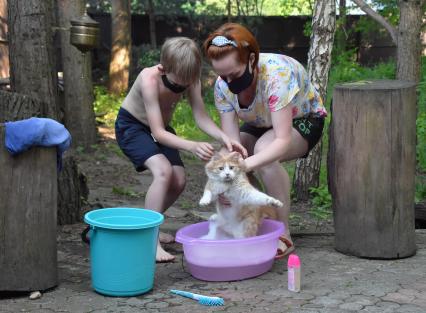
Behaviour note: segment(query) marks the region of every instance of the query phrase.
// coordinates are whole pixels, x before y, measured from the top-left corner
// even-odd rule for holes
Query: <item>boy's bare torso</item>
[[[125,99],[123,102],[122,107],[130,113],[142,123],[149,126],[146,114],[145,104],[143,100],[142,79],[149,79],[154,77],[156,82],[156,87],[158,91],[158,99],[156,99],[157,103],[160,107],[163,121],[165,126],[170,123],[175,107],[181,96],[181,94],[175,94],[169,91],[164,85],[161,79],[161,74],[157,65],[152,67],[144,69],[138,76]]]

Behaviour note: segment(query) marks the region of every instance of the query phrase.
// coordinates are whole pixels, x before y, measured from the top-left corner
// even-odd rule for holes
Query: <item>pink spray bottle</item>
[[[301,263],[299,257],[295,254],[290,254],[288,260],[288,290],[295,292],[299,292],[300,291],[301,281]]]

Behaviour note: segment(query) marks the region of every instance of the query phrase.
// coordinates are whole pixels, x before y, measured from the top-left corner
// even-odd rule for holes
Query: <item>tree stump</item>
[[[0,291],[23,291],[44,290],[57,285],[56,213],[57,207],[57,183],[56,148],[47,148],[35,147],[13,158],[4,146],[4,126],[0,124],[0,166],[1,170],[0,181]]]
[[[63,160],[63,166],[62,170],[58,175],[58,205],[57,220],[59,225],[72,224],[81,221],[81,208],[83,204],[87,200],[89,192],[86,176],[80,171],[76,159],[71,155],[65,153]]]
[[[415,239],[414,210],[416,143],[416,92],[414,83],[395,80],[383,80],[348,83],[336,86],[333,94],[332,121],[330,127],[330,138],[328,163],[329,185],[333,201],[335,236],[335,248],[340,252],[361,257],[390,259],[412,256],[416,252]]]

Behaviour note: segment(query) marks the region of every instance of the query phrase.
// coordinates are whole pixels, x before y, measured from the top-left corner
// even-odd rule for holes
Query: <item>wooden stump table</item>
[[[335,248],[340,252],[361,257],[390,259],[412,256],[416,252],[415,239],[414,208],[416,145],[416,92],[414,83],[394,80],[383,80],[381,81],[367,81],[337,85],[333,93],[332,120],[330,127],[330,134],[328,164],[329,186],[333,201],[335,236]]]
[[[0,167],[1,171],[0,180],[0,291],[27,291],[44,290],[56,286],[58,282],[57,267],[56,225],[57,211],[57,171],[56,148],[49,148],[35,147],[16,156],[12,157],[5,147],[5,128],[2,122],[18,119],[23,119],[36,115],[42,109],[44,104],[27,96],[6,92],[0,92],[0,97],[2,105],[0,109]]]

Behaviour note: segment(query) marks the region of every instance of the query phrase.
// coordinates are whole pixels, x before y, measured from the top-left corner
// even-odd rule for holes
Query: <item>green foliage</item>
[[[185,98],[179,102],[177,106],[172,120],[171,125],[176,131],[178,135],[182,137],[187,139],[204,141],[207,140],[211,140],[211,138],[200,129],[198,128],[192,115],[192,111],[190,106],[187,100]],[[209,91],[204,98],[207,114],[218,124],[219,122],[219,115],[214,105],[213,95],[213,91],[209,89]]]
[[[149,45],[142,45],[139,50],[138,53],[139,53],[138,60],[138,68],[142,69],[146,67],[150,67],[155,65],[159,63],[160,61],[160,49],[154,49]]]
[[[105,124],[108,126],[113,127],[115,119],[122,102],[124,99],[125,95],[117,96],[109,93],[105,86],[95,86],[94,89],[95,100],[94,103],[94,109],[96,117],[97,122]]]
[[[372,0],[368,3],[373,9],[387,20],[391,24],[395,26],[399,23],[399,8],[397,0]],[[381,34],[388,32],[380,24],[368,16],[362,16],[356,26],[355,30],[365,34],[374,34],[383,33]]]
[[[307,1],[305,0],[282,0],[279,7],[279,12],[278,10],[279,15],[287,16],[302,15],[312,16],[313,12],[314,5],[314,1],[312,0]],[[275,15],[277,14],[276,12]]]
[[[329,80],[327,88],[327,94],[326,105],[328,109],[332,98],[332,92],[336,83],[340,83],[353,81],[375,79],[395,79],[396,64],[392,61],[384,63],[380,63],[372,67],[365,67],[360,65],[356,60],[356,49],[352,49],[335,56],[333,58],[329,76]]]
[[[311,15],[314,1],[298,0],[241,0],[237,1],[231,1],[231,16],[258,16],[265,15],[269,16],[280,15]],[[156,14],[161,15],[173,16],[190,14],[201,15],[222,15],[226,16],[228,11],[227,8],[228,1],[218,0],[153,0],[154,9]],[[88,0],[88,7],[89,11],[106,12],[111,13],[111,0]],[[134,0],[130,0],[131,12],[134,14],[146,14],[148,10],[148,1]]]
[[[417,156],[418,168],[421,172],[426,173],[426,56],[423,56],[422,59],[421,75],[420,82],[417,87],[418,93],[418,114],[416,122],[417,130]]]
[[[424,201],[426,198],[426,176],[419,176],[416,178],[415,193],[415,203],[419,203]]]
[[[319,220],[325,220],[329,218],[332,214],[331,210],[332,202],[331,194],[330,194],[326,185],[321,185],[316,188],[310,188],[310,193],[312,197],[311,200],[312,207],[309,213],[311,215]]]

